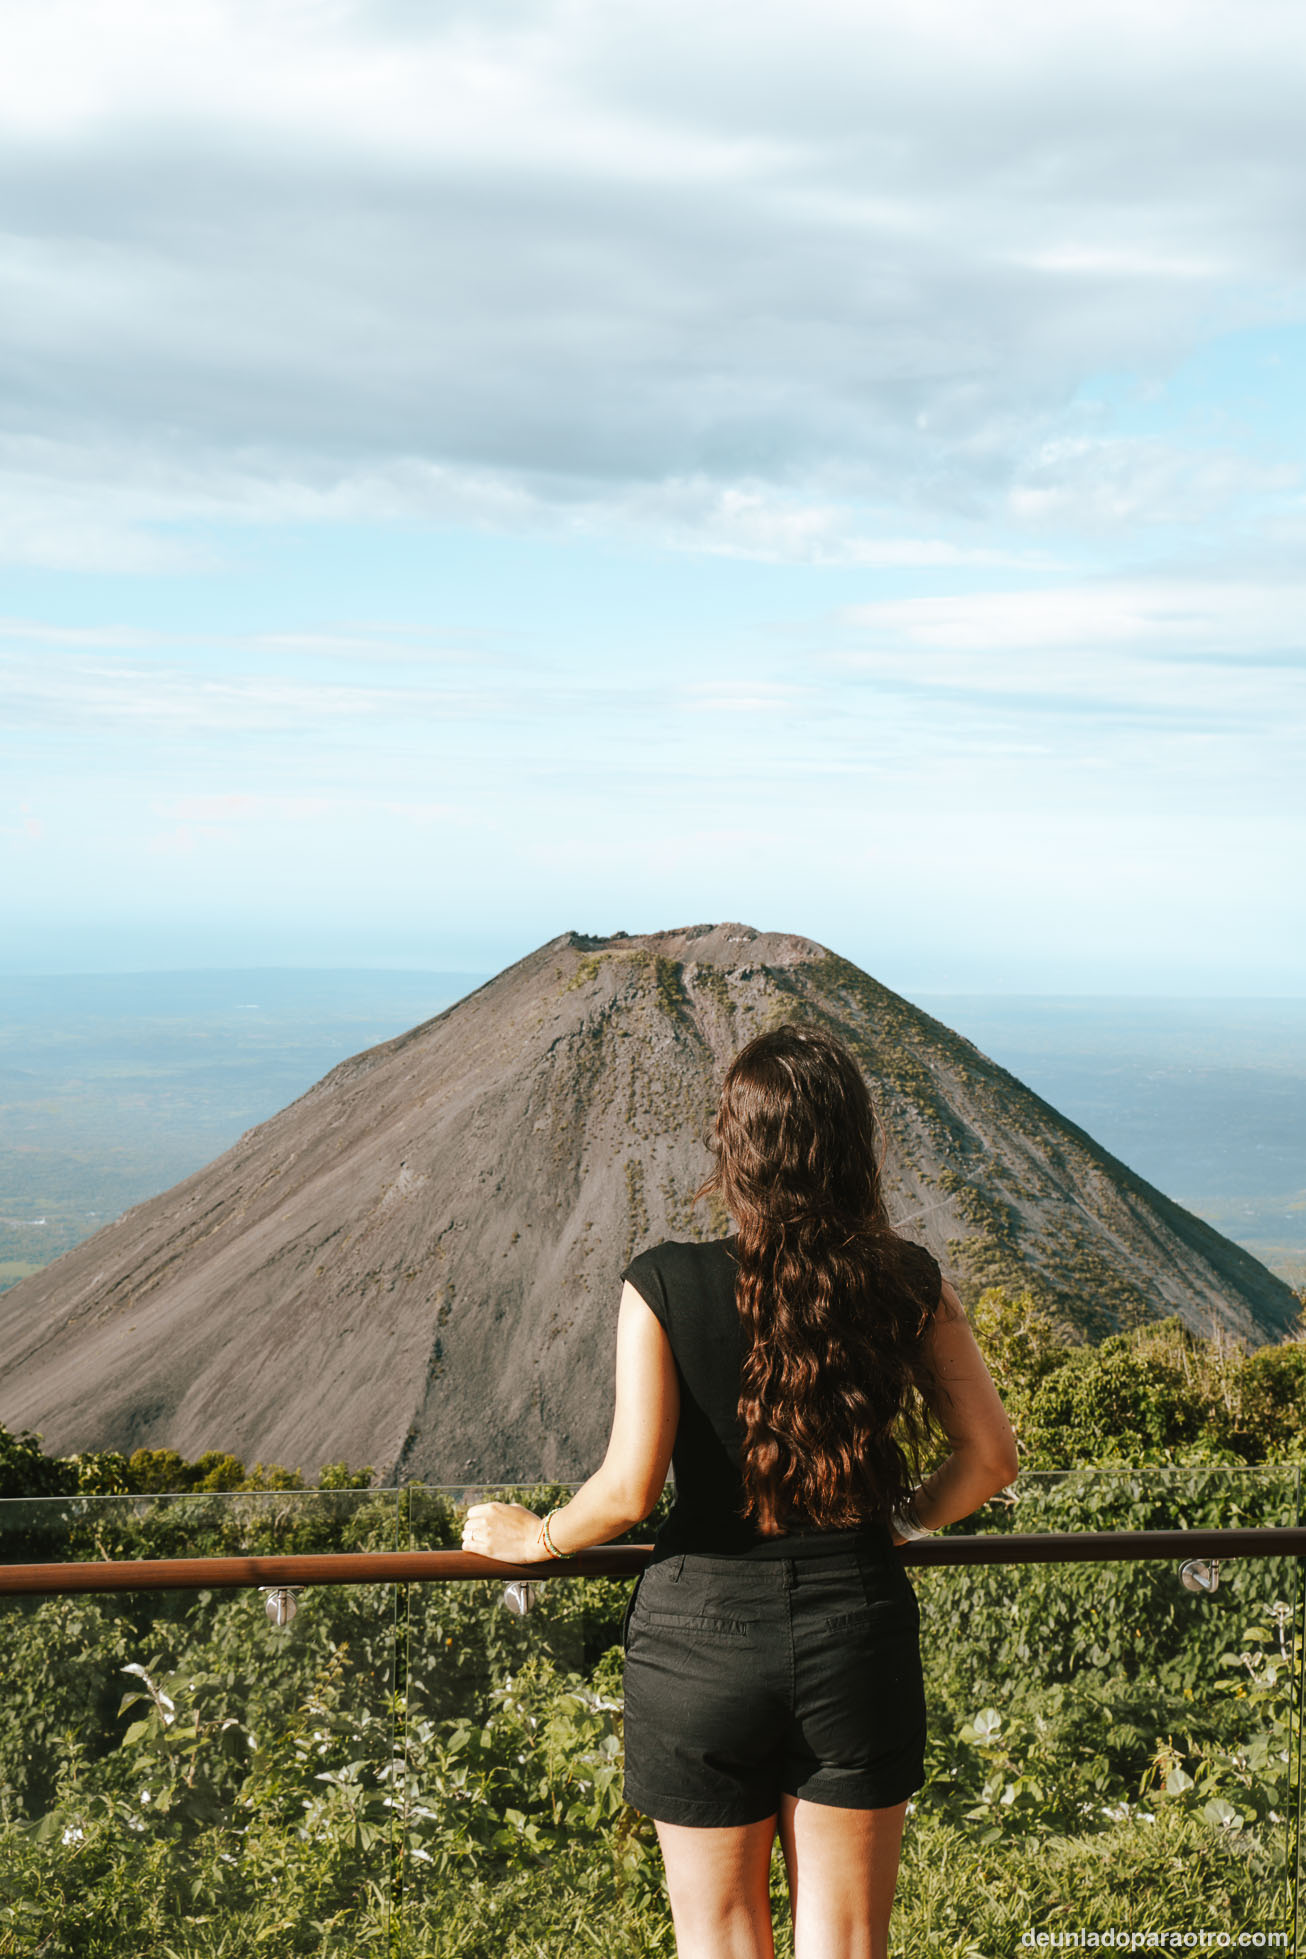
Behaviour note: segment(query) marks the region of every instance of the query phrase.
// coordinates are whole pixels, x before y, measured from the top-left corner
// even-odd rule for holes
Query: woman
[[[467,1513],[463,1545],[505,1562],[551,1560],[615,1538],[649,1515],[673,1464],[677,1498],[626,1613],[625,1796],[658,1826],[680,1959],[770,1959],[773,1949],[768,1887],[772,1845],[778,1830],[789,1876],[797,1959],[884,1959],[907,1799],[922,1786],[925,1725],[916,1598],[894,1546],[968,1515],[1018,1473],[1013,1434],[957,1297],[928,1252],[895,1234],[883,1209],[873,1108],[856,1060],[825,1031],[791,1023],[750,1041],[727,1070],[714,1130],[715,1171],[698,1195],[717,1194],[733,1217],[737,1235],[713,1243],[657,1245],[627,1267],[619,1312],[615,1418],[605,1462],[569,1502],[541,1520],[519,1505],[476,1504]],[[932,1474],[917,1480],[931,1413],[946,1432],[952,1451]]]

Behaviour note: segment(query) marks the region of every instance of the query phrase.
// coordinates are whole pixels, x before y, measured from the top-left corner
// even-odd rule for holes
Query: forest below
[[[0,1612],[0,1952],[63,1959],[217,1959],[238,1954],[673,1954],[653,1829],[621,1801],[622,1624],[628,1581],[552,1579],[527,1617],[508,1611],[494,1582],[309,1588],[282,1630],[251,1591],[12,1598]],[[1290,1558],[1229,1561],[1214,1595],[1191,1594],[1163,1562],[916,1569],[931,1725],[927,1784],[911,1806],[893,1947],[909,1955],[1014,1952],[1027,1931],[1229,1932],[1270,1941],[1289,1928],[1301,1771],[1301,1562]],[[1004,1532],[1298,1523],[1306,1411],[1306,1341],[1246,1351],[1162,1321],[1086,1346],[1063,1346],[1029,1297],[991,1289],[971,1314],[1022,1443],[1020,1480],[960,1529]],[[243,1464],[218,1450],[190,1464],[166,1451],[48,1457],[35,1436],[0,1434],[0,1523],[5,1561],[455,1545],[467,1491],[375,1488],[366,1466],[329,1468],[311,1489],[293,1467]],[[777,1950],[791,1952],[776,1857]],[[536,1507],[564,1493],[542,1486],[513,1492]]]

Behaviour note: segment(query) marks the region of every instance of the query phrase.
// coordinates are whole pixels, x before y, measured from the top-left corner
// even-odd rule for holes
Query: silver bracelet
[[[924,1539],[934,1534],[933,1528],[922,1526],[917,1522],[900,1513],[893,1513],[890,1519],[891,1530],[898,1536],[908,1542]]]

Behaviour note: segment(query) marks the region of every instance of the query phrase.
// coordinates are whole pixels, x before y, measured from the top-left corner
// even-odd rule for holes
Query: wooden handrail
[[[0,1593],[21,1594],[97,1591],[182,1590],[491,1578],[543,1577],[563,1572],[569,1576],[635,1576],[647,1564],[651,1549],[649,1545],[603,1546],[558,1563],[506,1564],[460,1550],[231,1556],[185,1559],[0,1565]]]
[[[595,1547],[560,1562],[509,1564],[458,1550],[272,1555],[0,1565],[0,1593],[23,1595],[456,1580],[614,1576],[634,1577],[649,1563],[652,1546],[640,1544]],[[1007,1534],[1001,1532],[936,1537],[899,1547],[905,1565],[940,1566],[1166,1560],[1199,1557],[1235,1558],[1306,1555],[1306,1526],[1281,1527]]]

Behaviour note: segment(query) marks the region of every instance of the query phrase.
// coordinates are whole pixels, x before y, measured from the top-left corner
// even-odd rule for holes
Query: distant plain
[[[339,1061],[432,1017],[490,976],[470,973],[271,969],[0,977],[0,1288],[41,1267],[130,1206],[186,1177],[310,1086]],[[1306,999],[1174,999],[913,994],[914,1003],[963,1034],[1155,1186],[1210,1222],[1296,1286],[1306,1281]]]

